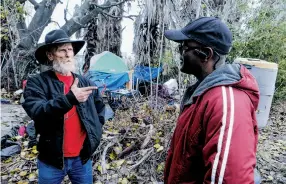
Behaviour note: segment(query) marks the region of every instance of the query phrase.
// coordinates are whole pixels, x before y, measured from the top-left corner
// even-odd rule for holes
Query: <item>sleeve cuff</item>
[[[72,91],[70,90],[66,95],[67,98],[70,104],[74,105],[78,105],[79,103]]]

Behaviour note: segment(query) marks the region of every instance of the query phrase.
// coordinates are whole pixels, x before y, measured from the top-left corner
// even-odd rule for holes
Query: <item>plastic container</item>
[[[259,86],[260,94],[260,98],[257,112],[257,116],[258,128],[262,128],[266,126],[268,121],[273,97],[275,90],[275,85],[278,69],[278,64],[265,61],[264,60],[247,58],[238,58],[236,59],[235,59],[234,63],[238,63],[242,64],[248,68],[252,74],[256,79]]]
[[[176,79],[171,79],[169,80],[162,85],[165,86],[167,90],[169,95],[171,95],[175,93],[178,89],[178,84]]]

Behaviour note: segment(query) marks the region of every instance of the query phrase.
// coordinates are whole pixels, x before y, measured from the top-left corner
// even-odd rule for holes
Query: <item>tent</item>
[[[97,85],[100,91],[103,91],[104,89],[115,90],[129,88],[127,89],[132,89],[132,85],[134,86],[138,83],[144,82],[150,83],[150,71],[149,67],[143,66],[136,66],[134,70],[129,71],[123,59],[112,53],[108,51],[105,51],[100,54],[93,56],[90,61],[90,67],[85,76],[92,81]],[[151,76],[152,80],[156,78],[158,74],[162,72],[162,66],[157,68],[151,68]]]
[[[90,67],[86,74],[85,73],[86,78],[94,82],[98,87],[100,91],[104,90],[105,88],[111,90],[123,89],[126,88],[126,84],[130,81],[128,73],[128,69],[123,59],[112,53],[108,51],[105,51],[100,54],[93,56],[90,61]]]
[[[108,73],[118,73],[127,72],[128,70],[128,69],[123,59],[112,53],[108,51],[105,51],[100,54],[93,56],[90,61],[90,69],[88,70],[94,71],[98,71]]]

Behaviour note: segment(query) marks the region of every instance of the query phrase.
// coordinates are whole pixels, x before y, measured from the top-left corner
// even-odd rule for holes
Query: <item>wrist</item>
[[[79,102],[74,94],[72,90],[70,90],[66,95],[67,98],[70,104],[75,105],[79,104]]]

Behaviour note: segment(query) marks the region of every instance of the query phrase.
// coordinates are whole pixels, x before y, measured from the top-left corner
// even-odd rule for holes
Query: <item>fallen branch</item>
[[[147,126],[150,126],[149,132],[147,133],[146,137],[143,142],[140,148],[140,149],[144,149],[150,141],[152,136],[155,132],[154,126],[151,124]]]
[[[119,159],[124,157],[125,156],[129,154],[133,151],[139,148],[140,147],[140,143],[138,142],[133,143],[131,146],[130,146],[126,148],[120,153],[119,152],[118,157]]]
[[[120,135],[120,133],[113,132],[107,131],[105,129],[104,133],[111,135]]]
[[[147,159],[154,150],[153,148],[150,148],[150,151],[142,157],[142,159],[138,162],[130,167],[129,170],[132,170],[139,166],[139,165]]]
[[[106,158],[105,160],[107,152],[109,148],[113,146],[117,141],[118,140],[111,142],[107,144],[107,145],[104,149],[103,153],[102,154],[101,160],[102,174],[105,174],[106,172]]]

